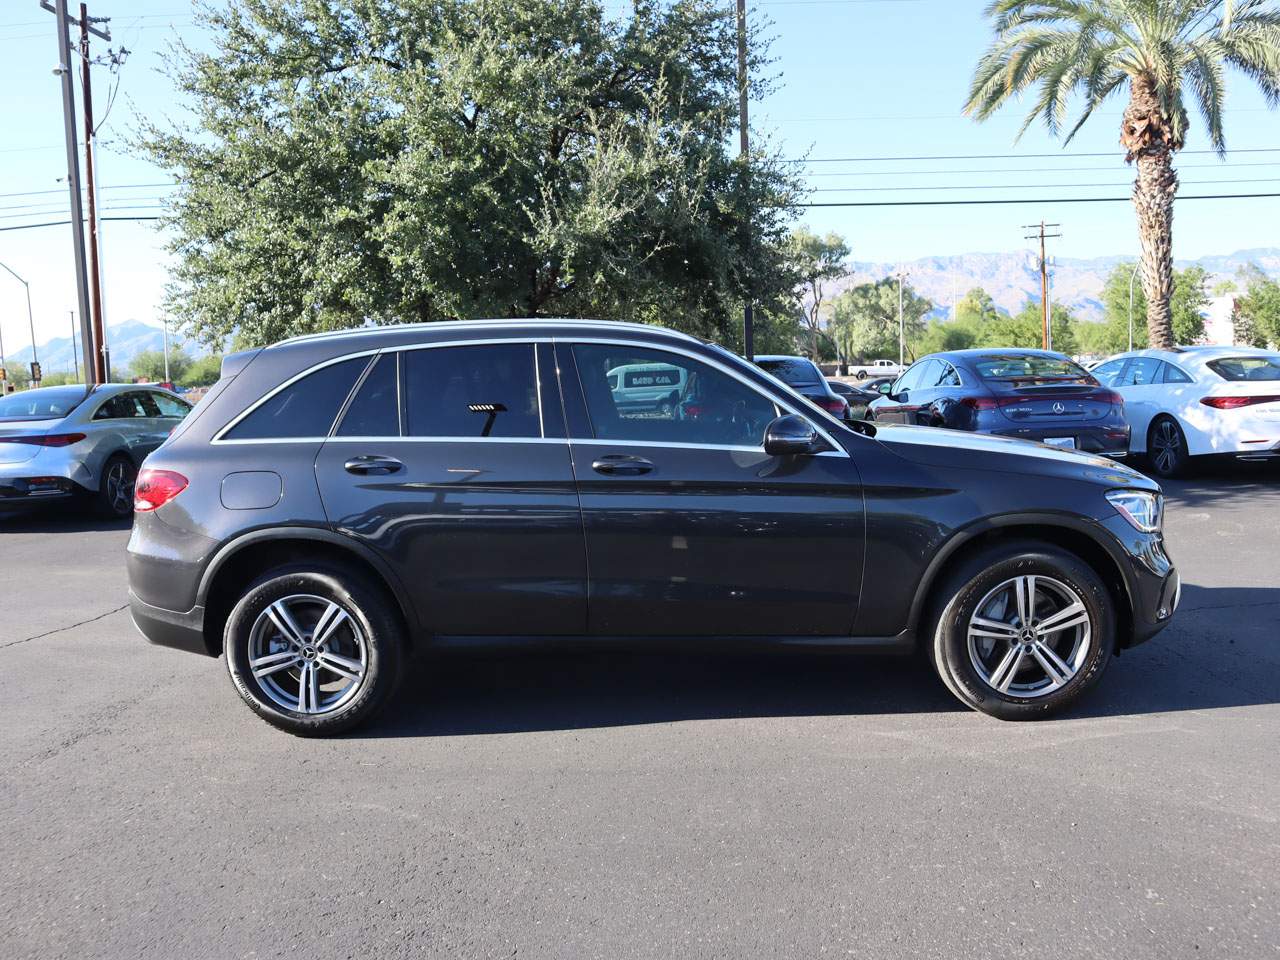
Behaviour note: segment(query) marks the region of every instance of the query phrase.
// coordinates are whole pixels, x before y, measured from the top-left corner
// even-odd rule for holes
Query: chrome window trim
[[[574,343],[597,343],[651,350],[665,350],[709,365],[732,377],[780,409],[808,420],[833,449],[815,455],[848,458],[849,454],[815,418],[811,412],[806,412],[767,394],[758,386],[718,359],[667,343],[652,343],[617,337],[587,336],[567,338],[550,336],[481,338],[424,343],[399,344],[349,353],[320,362],[294,375],[257,400],[219,430],[210,441],[211,445],[232,445],[274,443],[322,443],[328,441],[399,442],[550,442],[555,443],[594,442],[595,438],[556,438],[408,437],[343,437],[259,438],[227,439],[225,435],[260,406],[282,391],[308,375],[326,367],[360,357],[370,357],[384,353],[401,353],[415,350],[517,343],[533,345],[539,343],[563,343],[571,347]],[[721,449],[763,451],[763,445],[757,447],[721,446],[705,444],[689,444],[693,449]],[[649,447],[681,447],[679,443],[645,442]],[[356,388],[354,384],[340,409],[344,411]],[[605,441],[614,445],[628,444],[639,445],[641,441]],[[537,324],[544,327],[564,326],[551,321]],[[385,333],[387,327],[371,328]],[[826,416],[824,412],[815,407],[814,411]],[[541,400],[539,396],[539,412],[542,417]],[[537,352],[535,348],[534,357],[537,365]]]

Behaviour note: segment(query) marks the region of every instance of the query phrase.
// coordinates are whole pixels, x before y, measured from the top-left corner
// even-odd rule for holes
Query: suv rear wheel
[[[403,630],[385,593],[353,570],[298,565],[266,573],[250,585],[230,613],[223,640],[229,674],[238,693],[252,709],[270,723],[297,735],[316,736],[342,732],[370,719],[385,704],[399,682],[405,641]]]
[[[993,548],[968,559],[944,584],[930,650],[933,663],[946,686],[966,705],[1000,719],[1015,720],[1043,718],[1062,710],[1098,681],[1114,649],[1115,619],[1113,599],[1097,573],[1079,557],[1047,544],[1020,541]]]

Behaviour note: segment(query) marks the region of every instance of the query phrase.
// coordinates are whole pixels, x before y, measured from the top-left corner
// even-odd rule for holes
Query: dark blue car
[[[1100,384],[1091,374],[1063,354],[1033,349],[972,349],[933,354],[920,359],[891,384],[881,388],[882,395],[868,407],[869,420],[933,426],[1020,438],[1120,458],[1127,456],[1130,430],[1124,415],[1124,401],[1118,393]]]

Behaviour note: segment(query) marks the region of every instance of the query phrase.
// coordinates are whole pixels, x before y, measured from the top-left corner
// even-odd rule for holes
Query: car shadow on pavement
[[[455,652],[418,659],[409,668],[397,703],[354,737],[419,737],[596,728],[707,719],[819,716],[860,716],[964,711],[920,657],[871,657],[852,654],[792,650],[690,651],[668,648],[644,650],[631,646],[607,651],[601,648]],[[1098,687],[1060,717],[1065,720],[1125,716],[1280,703],[1280,649],[1275,642],[1280,611],[1280,588],[1206,588],[1188,585],[1174,623],[1159,636],[1112,661]]]
[[[132,518],[114,519],[100,519],[82,505],[64,503],[0,510],[0,537],[7,533],[37,534],[46,533],[51,535],[115,530],[128,531],[132,524]]]

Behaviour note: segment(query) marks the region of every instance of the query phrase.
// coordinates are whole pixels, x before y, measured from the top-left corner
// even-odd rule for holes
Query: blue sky
[[[1116,147],[1122,102],[1098,114],[1066,149],[1037,126],[1013,145],[1021,115],[1015,108],[980,126],[959,113],[972,69],[990,37],[979,0],[748,0],[752,17],[771,20],[779,88],[766,102],[753,104],[753,126],[788,158],[851,158],[995,154],[994,159],[810,163],[805,166],[816,202],[1096,196],[1127,197],[1131,175]],[[1052,252],[1071,257],[1136,254],[1136,232],[1129,204],[1020,203],[1003,206],[865,207],[809,210],[802,219],[817,230],[843,233],[858,260],[894,262],[932,255],[1025,249],[1021,225],[1041,220],[1063,224]],[[66,196],[57,180],[63,173],[62,125],[53,19],[33,0],[3,0],[0,5],[0,206],[0,227],[65,218]],[[128,154],[123,144],[139,116],[175,116],[182,112],[160,57],[177,30],[199,45],[187,0],[94,0],[90,13],[112,16],[113,43],[134,51],[120,74],[119,96],[100,133],[99,181],[105,214],[151,214],[165,193],[167,174]],[[1184,194],[1280,192],[1280,118],[1241,77],[1229,82],[1227,136],[1233,152],[1225,163],[1191,151],[1207,149],[1198,124],[1179,163]],[[167,262],[152,224],[107,222],[102,231],[105,311],[109,324],[132,318],[158,324]],[[31,282],[38,341],[69,332],[75,300],[68,227],[0,232],[0,260]],[[1280,244],[1280,198],[1178,203],[1174,254],[1184,258]],[[0,327],[7,350],[29,343],[22,286],[0,271]],[[100,120],[114,79],[101,68],[95,74],[95,108]],[[621,0],[605,0],[610,11],[625,7]]]

